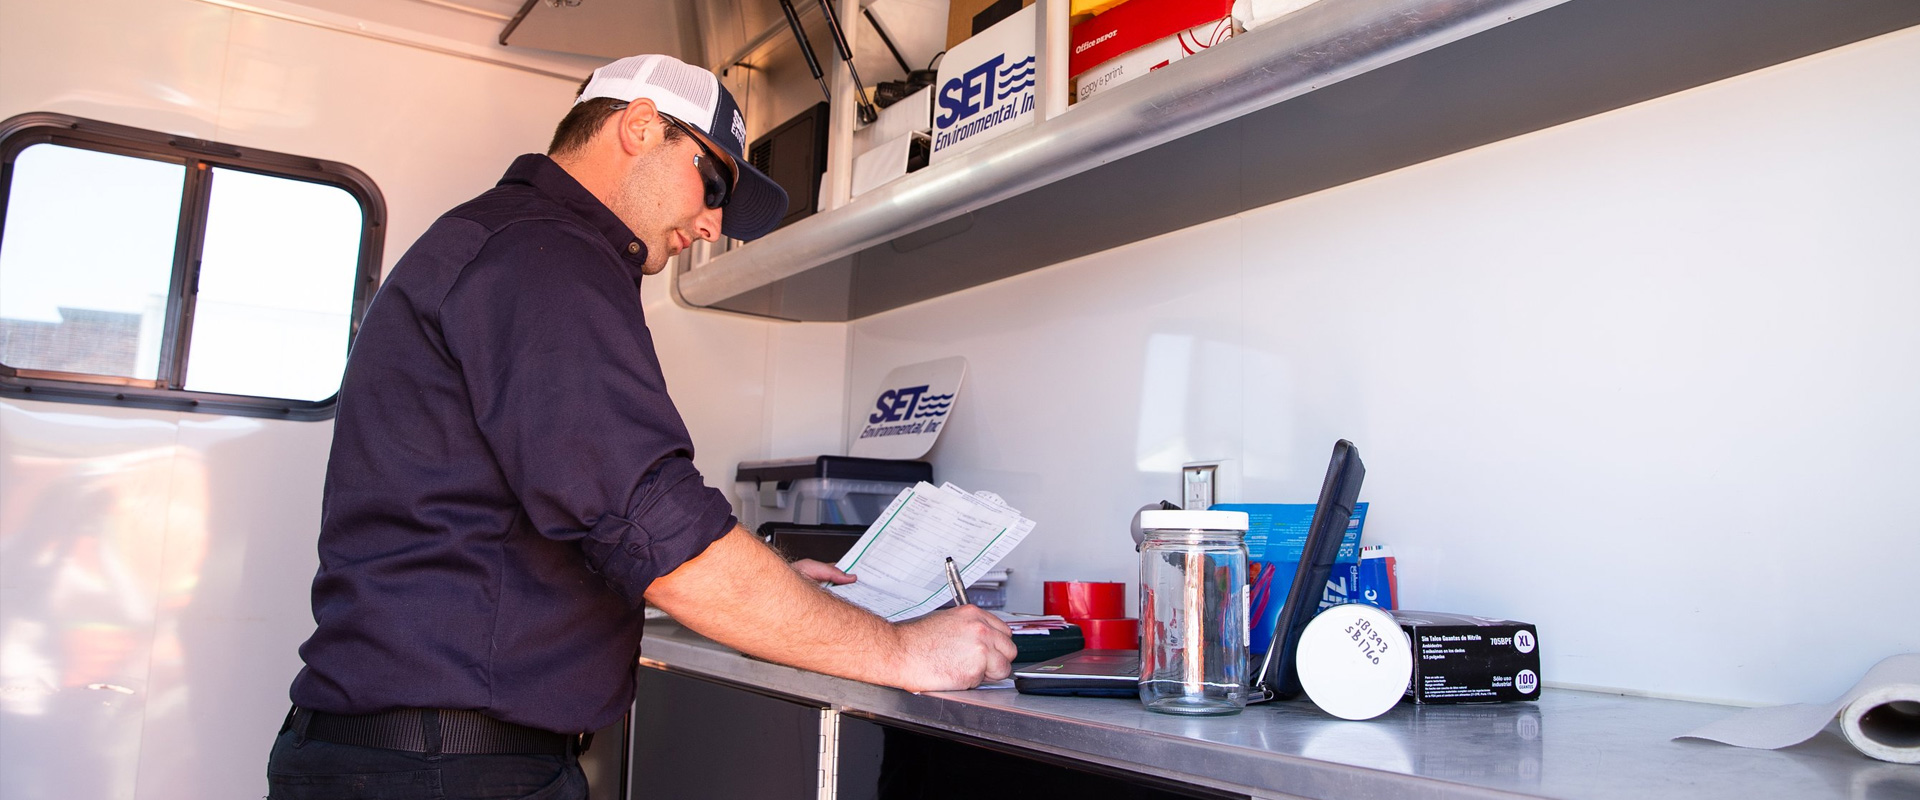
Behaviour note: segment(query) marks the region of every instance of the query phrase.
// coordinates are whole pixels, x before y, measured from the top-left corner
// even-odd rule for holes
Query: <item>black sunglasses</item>
[[[705,157],[695,156],[695,164],[701,176],[704,193],[703,199],[707,208],[718,209],[725,207],[730,201],[735,178],[734,174],[706,143],[702,137],[684,123],[669,115],[662,113],[661,117],[668,123],[678,127],[694,141]]]
[[[723,159],[719,158],[700,135],[684,123],[670,115],[659,113],[660,117],[666,122],[679,128],[689,136],[701,150],[705,157],[695,156],[695,165],[701,175],[704,193],[703,200],[707,208],[714,209],[724,208],[730,201],[736,176]],[[626,109],[631,103],[618,101],[610,106],[611,112]]]

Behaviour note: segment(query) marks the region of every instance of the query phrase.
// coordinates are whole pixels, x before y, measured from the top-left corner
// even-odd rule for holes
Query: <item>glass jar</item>
[[[1141,645],[1140,699],[1149,710],[1173,714],[1214,715],[1239,713],[1247,702],[1247,652],[1249,633],[1247,612],[1248,554],[1244,539],[1249,520],[1245,512],[1152,510],[1140,512],[1142,529],[1140,615],[1145,630]]]

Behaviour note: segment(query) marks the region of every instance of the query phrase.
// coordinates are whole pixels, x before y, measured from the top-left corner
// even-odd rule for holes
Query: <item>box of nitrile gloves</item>
[[[1405,696],[1418,704],[1490,702],[1537,699],[1540,692],[1540,658],[1536,628],[1529,623],[1448,613],[1399,610],[1391,612],[1410,640],[1415,655],[1414,668]]]

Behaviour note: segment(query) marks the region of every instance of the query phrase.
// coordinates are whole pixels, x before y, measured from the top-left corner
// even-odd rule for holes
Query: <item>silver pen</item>
[[[956,606],[970,605],[964,586],[959,569],[952,557],[947,557],[945,563],[948,582],[955,598]]]

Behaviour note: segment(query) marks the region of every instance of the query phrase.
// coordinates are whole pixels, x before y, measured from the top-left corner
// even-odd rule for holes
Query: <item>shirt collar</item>
[[[546,195],[583,220],[602,235],[619,255],[634,271],[636,283],[643,274],[641,270],[647,259],[648,249],[616,215],[563,168],[545,154],[524,154],[515,160],[500,180],[499,185],[520,184],[528,185]]]

